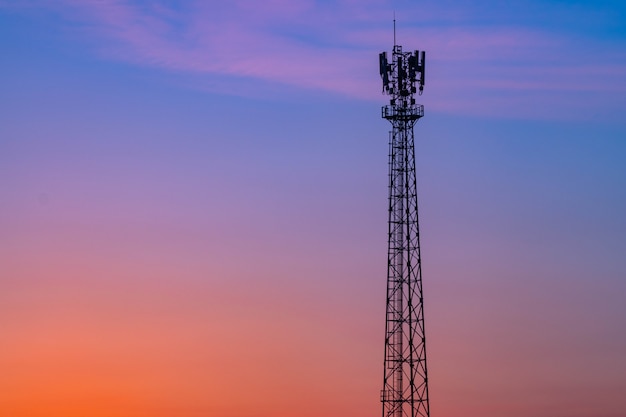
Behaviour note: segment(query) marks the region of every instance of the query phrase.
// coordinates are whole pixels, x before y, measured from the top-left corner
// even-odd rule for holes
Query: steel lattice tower
[[[382,107],[382,117],[391,122],[392,126],[389,136],[389,183],[388,260],[384,371],[384,381],[381,396],[383,417],[426,417],[430,416],[426,357],[420,247],[416,182],[414,139],[413,129],[417,120],[423,116],[423,105],[415,104],[414,94],[419,90],[420,96],[423,90],[425,69],[425,51],[403,52],[401,46],[394,45],[391,62],[388,62],[386,52],[380,53],[380,73],[383,80],[383,92],[390,96],[390,104]]]

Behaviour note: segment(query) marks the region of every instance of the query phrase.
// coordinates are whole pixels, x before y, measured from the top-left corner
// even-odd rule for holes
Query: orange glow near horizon
[[[337,387],[331,382],[339,362],[346,373],[357,372],[365,358],[362,353],[345,351],[341,343],[351,332],[345,334],[340,323],[328,323],[325,312],[312,310],[270,293],[256,297],[246,288],[226,288],[222,285],[208,285],[187,275],[184,281],[176,282],[173,266],[152,270],[142,270],[130,264],[114,266],[90,252],[74,252],[74,256],[84,262],[67,262],[70,258],[50,249],[29,265],[16,255],[12,259],[14,270],[0,313],[9,319],[2,326],[0,363],[0,409],[10,417],[151,417],[216,415],[238,417],[245,409],[249,415],[289,415],[303,404],[312,404],[298,414],[311,417],[354,404],[379,380],[375,376],[369,381],[356,379],[336,397]],[[215,270],[195,271],[209,282],[218,282]]]

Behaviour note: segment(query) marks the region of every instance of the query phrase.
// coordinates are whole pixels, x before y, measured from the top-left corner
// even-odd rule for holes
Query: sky
[[[389,123],[379,115],[387,101],[378,72],[378,52],[392,51],[394,14],[397,42],[407,50],[426,50],[425,115],[415,128],[431,415],[435,417],[625,417],[626,413],[626,89],[626,5],[620,1],[273,0],[191,1],[143,0],[0,0],[0,415],[10,417],[373,417],[381,414],[387,248],[387,146]]]

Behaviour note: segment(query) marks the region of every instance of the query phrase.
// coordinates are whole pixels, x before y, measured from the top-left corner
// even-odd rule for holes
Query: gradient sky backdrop
[[[0,0],[0,415],[10,417],[372,417],[380,415],[386,275],[387,121],[380,118],[381,94],[377,53],[393,48],[392,23],[394,10],[398,21],[398,42],[408,49],[426,49],[428,64],[424,96],[425,116],[416,126],[418,175],[432,417],[625,417],[626,409],[626,5],[620,1],[530,1],[236,0],[230,1]]]

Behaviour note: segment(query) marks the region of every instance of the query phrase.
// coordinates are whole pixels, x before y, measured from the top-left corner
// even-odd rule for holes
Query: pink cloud
[[[185,3],[185,9],[176,9],[158,2],[145,5],[123,0],[66,0],[57,3],[41,2],[67,18],[81,24],[80,35],[93,42],[99,53],[108,58],[184,73],[223,78],[234,77],[331,92],[367,100],[380,100],[376,59],[379,50],[390,50],[392,42],[389,5],[382,1],[356,2],[349,0],[321,4],[312,0],[258,2],[250,0],[217,3],[196,1]],[[402,28],[398,35],[398,42],[428,51],[430,69],[426,87],[436,91],[435,110],[458,111],[451,102],[482,102],[481,111],[503,111],[502,102],[508,100],[511,114],[520,114],[514,107],[524,101],[522,96],[540,95],[548,91],[578,93],[590,92],[608,94],[623,90],[626,85],[626,56],[603,50],[587,40],[588,61],[579,60],[580,40],[546,33],[537,29],[499,27],[479,28],[449,25]],[[427,5],[418,11],[422,23],[428,16],[435,20],[438,11],[454,21],[468,20],[468,9],[444,12],[439,6]],[[496,109],[485,96],[485,91],[497,92],[510,98],[499,98]],[[569,98],[560,103],[568,107]],[[538,103],[524,103],[528,108]],[[237,82],[220,80],[228,85]]]
[[[270,20],[297,19],[305,14],[311,6],[308,2],[291,2],[286,6],[280,1],[272,1],[277,10],[262,8],[256,2],[240,1],[220,9],[207,6],[197,6],[197,12],[182,15],[163,6],[145,11],[122,1],[94,1],[82,2],[68,0],[64,3],[69,10],[71,17],[87,24],[84,30],[87,36],[98,36],[103,43],[99,51],[110,57],[144,65],[157,66],[176,71],[242,76],[294,85],[340,92],[351,95],[358,94],[359,88],[346,76],[355,63],[349,55],[309,45],[272,33],[263,26]],[[182,33],[174,34],[174,27],[177,23],[185,28]]]

